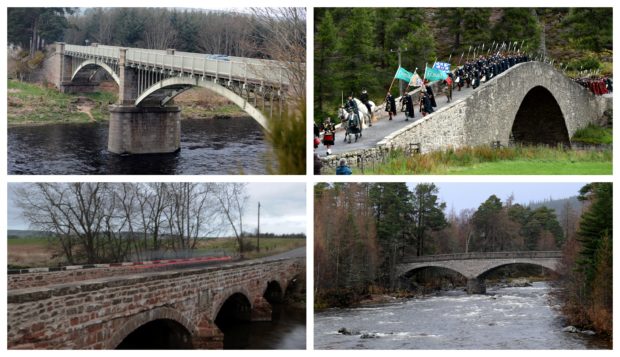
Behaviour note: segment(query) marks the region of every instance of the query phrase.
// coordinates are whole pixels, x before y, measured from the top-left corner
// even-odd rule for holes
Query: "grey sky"
[[[261,231],[278,234],[287,233],[306,233],[306,183],[250,183],[246,186],[249,197],[244,216],[244,231],[255,232],[257,223],[257,202],[261,201]],[[9,183],[8,198],[8,229],[29,229],[28,224],[21,216],[21,211],[15,206],[12,188],[20,183]]]
[[[584,182],[574,183],[485,183],[434,183],[439,189],[439,196],[442,201],[446,202],[447,210],[447,214],[453,207],[456,213],[462,210],[471,208],[476,209],[484,201],[494,194],[504,202],[513,193],[515,203],[527,204],[533,201],[539,201],[550,198],[559,199],[577,195],[580,188],[587,184]],[[407,183],[411,190],[417,183]]]

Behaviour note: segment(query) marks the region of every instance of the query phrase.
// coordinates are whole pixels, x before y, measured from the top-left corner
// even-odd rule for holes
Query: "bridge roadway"
[[[384,139],[388,135],[407,126],[421,119],[422,115],[419,111],[419,105],[415,105],[414,112],[415,117],[406,121],[404,112],[399,111],[394,119],[390,121],[385,110],[385,106],[383,103],[375,113],[375,120],[372,127],[364,128],[362,138],[356,142],[352,141],[350,144],[344,142],[344,129],[337,130],[335,145],[331,148],[332,154],[339,154],[351,151],[371,148],[376,147],[377,143]],[[437,106],[435,110],[445,107],[460,99],[464,98],[475,90],[470,86],[468,89],[465,85],[460,92],[454,88],[452,101],[447,104],[447,97],[442,93],[435,93],[436,101]],[[319,156],[326,156],[326,148],[321,144],[319,151]],[[415,99],[418,95],[417,91],[413,95]],[[397,105],[400,110],[400,105],[397,98]]]
[[[147,348],[222,348],[226,332],[220,329],[220,323],[233,324],[246,322],[271,320],[271,305],[282,301],[287,292],[305,288],[298,284],[305,272],[305,248],[299,248],[288,252],[260,259],[197,267],[186,267],[164,271],[136,271],[132,274],[116,276],[106,276],[84,280],[75,279],[50,285],[16,289],[9,289],[7,308],[8,317],[7,346],[11,349],[111,349],[133,344],[137,335],[157,336],[138,346]],[[69,271],[32,274],[40,281],[52,274],[69,274]],[[93,271],[106,269],[87,269]]]

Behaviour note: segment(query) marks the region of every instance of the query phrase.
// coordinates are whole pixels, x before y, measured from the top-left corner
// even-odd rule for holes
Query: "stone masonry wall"
[[[109,277],[79,282],[9,291],[7,308],[8,316],[8,348],[43,349],[68,349],[113,348],[138,326],[155,318],[171,318],[187,328],[193,337],[195,347],[221,347],[221,334],[213,322],[219,309],[227,298],[234,293],[243,293],[254,307],[263,304],[263,294],[269,281],[277,280],[284,290],[291,279],[305,268],[305,258],[295,259],[228,264],[223,266],[131,275],[120,277]]]
[[[451,147],[488,145],[497,140],[504,145],[508,143],[514,119],[524,97],[534,87],[541,86],[549,90],[556,100],[564,116],[569,135],[572,136],[577,129],[584,127],[589,123],[599,121],[605,109],[609,107],[610,100],[598,98],[584,88],[557,71],[552,66],[538,62],[526,62],[518,65],[477,89],[471,96],[455,102],[385,138],[377,146],[381,148],[407,148],[412,143],[419,143],[421,153]]]

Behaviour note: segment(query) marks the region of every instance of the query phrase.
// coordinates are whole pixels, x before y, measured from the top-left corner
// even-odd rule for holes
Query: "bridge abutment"
[[[77,82],[63,81],[60,86],[60,91],[64,93],[76,94],[77,93],[92,93],[97,91],[100,84],[99,82]]]
[[[108,150],[117,154],[134,154],[167,153],[177,152],[180,148],[180,107],[138,107],[131,105],[110,105],[110,115],[108,145]]]
[[[484,294],[486,293],[486,289],[485,280],[481,278],[471,278],[467,280],[467,293],[471,295],[472,294]]]

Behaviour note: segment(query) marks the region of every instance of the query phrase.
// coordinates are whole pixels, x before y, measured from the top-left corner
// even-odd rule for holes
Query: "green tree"
[[[446,206],[445,202],[440,202],[437,195],[439,189],[432,183],[422,183],[415,186],[412,198],[412,204],[413,236],[416,246],[416,255],[421,256],[429,252],[425,248],[425,240],[429,231],[437,231],[447,226],[447,222],[444,213]]]
[[[412,210],[411,203],[411,193],[405,183],[376,183],[371,186],[370,191],[370,197],[373,209],[376,224],[377,238],[378,243],[381,248],[380,266],[378,279],[383,286],[394,289],[396,285],[396,265],[403,250],[406,244],[406,240],[410,233],[408,230],[408,216]]]
[[[314,74],[315,82],[315,107],[317,111],[316,115],[323,117],[325,100],[336,96],[333,84],[333,79],[332,74],[334,69],[336,50],[338,46],[338,37],[336,28],[331,14],[329,10],[325,9],[324,14],[319,22],[315,36],[315,70]]]
[[[64,14],[71,14],[74,10],[71,8],[55,7],[43,8],[36,8],[8,8],[7,17],[7,30],[8,42],[19,45],[23,48],[29,48],[29,52],[32,56],[39,47],[39,41],[44,40],[48,44],[62,39],[63,31],[69,26]]]
[[[566,39],[578,48],[599,52],[604,50],[608,51],[612,51],[613,47],[613,8],[571,8],[567,16],[564,21],[568,28],[565,34]]]
[[[495,195],[491,195],[487,200],[480,205],[472,218],[476,232],[477,238],[474,245],[474,250],[485,251],[495,251],[499,248],[497,242],[499,239],[500,230],[499,223],[499,218],[502,208],[502,201]]]
[[[591,183],[581,188],[579,199],[583,201],[587,201],[591,202],[591,206],[582,216],[578,233],[578,240],[582,245],[582,249],[580,253],[580,258],[577,263],[584,272],[588,286],[593,282],[596,274],[596,270],[599,263],[597,257],[601,255],[599,251],[604,236],[613,237],[613,192],[612,183]]]
[[[336,67],[337,71],[336,75],[338,88],[343,91],[345,95],[358,93],[363,88],[374,87],[377,82],[377,77],[374,69],[373,60],[376,52],[373,44],[372,21],[374,13],[372,9],[360,8],[346,9],[350,13],[343,25],[343,31],[338,52],[340,59]]]
[[[540,40],[540,36],[541,28],[536,17],[536,13],[529,8],[503,8],[500,20],[492,27],[492,40],[500,42],[504,41],[511,42],[513,47],[522,43],[527,43],[530,48],[537,48]]]
[[[480,46],[482,44],[490,45],[491,31],[490,21],[491,9],[489,8],[468,8],[464,10],[463,17],[463,51],[467,45],[467,49],[470,45],[472,49],[471,55],[473,54],[473,50],[476,46]],[[469,51],[465,51],[466,55]]]

